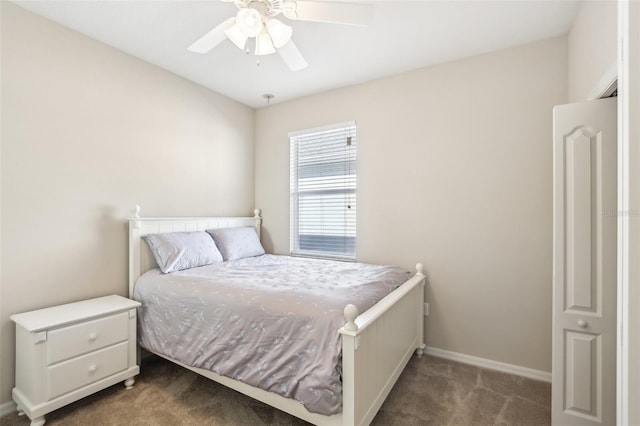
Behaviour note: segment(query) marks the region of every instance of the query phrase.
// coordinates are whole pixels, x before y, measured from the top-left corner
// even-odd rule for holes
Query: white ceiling
[[[170,71],[252,107],[266,106],[262,94],[273,93],[278,102],[457,59],[569,33],[579,5],[578,1],[451,1],[372,1],[374,8],[374,21],[367,27],[361,27],[285,20],[293,27],[293,39],[310,65],[306,70],[291,72],[277,54],[261,57],[261,65],[256,67],[256,57],[244,53],[227,40],[206,55],[190,53],[185,48],[225,19],[235,15],[237,9],[234,4],[216,0],[200,1],[177,0],[169,1],[122,1],[14,0],[18,5],[120,50]]]

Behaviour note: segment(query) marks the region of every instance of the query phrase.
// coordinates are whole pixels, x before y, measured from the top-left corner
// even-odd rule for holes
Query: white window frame
[[[290,255],[297,256],[334,259],[346,261],[355,261],[357,246],[356,221],[357,217],[356,209],[357,187],[357,169],[355,165],[357,161],[357,129],[355,121],[347,121],[326,126],[289,132],[290,144]],[[311,191],[299,190],[300,180],[298,174],[298,145],[301,138],[309,138],[316,134],[332,132],[341,130],[345,131],[345,146],[350,146],[343,159],[354,162],[352,178],[348,178],[348,188],[339,188],[315,189]],[[353,251],[348,253],[333,251],[331,243],[321,242],[326,245],[317,249],[304,248],[300,235],[299,211],[300,207],[299,201],[302,195],[312,195],[345,194],[345,208],[349,209],[350,220],[345,212],[345,219],[342,225],[342,234],[337,237],[353,238]],[[317,236],[324,237],[331,236],[323,232]],[[322,136],[318,135],[318,142],[322,142]]]

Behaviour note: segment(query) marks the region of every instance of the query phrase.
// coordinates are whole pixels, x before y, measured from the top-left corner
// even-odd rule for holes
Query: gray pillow
[[[203,231],[197,232],[176,232],[157,234],[147,234],[142,237],[147,243],[158,265],[163,273],[167,273],[210,264],[223,261],[222,256],[210,235]]]
[[[257,233],[253,227],[237,227],[235,228],[230,228],[212,229],[207,231],[212,237],[223,256],[224,260],[235,260],[247,257],[253,257],[265,254],[265,251],[260,242]]]

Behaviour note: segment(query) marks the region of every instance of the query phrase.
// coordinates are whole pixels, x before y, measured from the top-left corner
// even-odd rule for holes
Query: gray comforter
[[[286,256],[263,255],[166,274],[154,269],[143,274],[136,283],[134,298],[142,303],[139,313],[139,338],[142,346],[191,366],[199,367],[302,402],[309,411],[328,415],[340,412],[342,387],[340,378],[341,342],[337,330],[344,324],[343,309],[349,303],[355,304],[362,313],[409,278],[409,272],[395,267],[294,258]]]

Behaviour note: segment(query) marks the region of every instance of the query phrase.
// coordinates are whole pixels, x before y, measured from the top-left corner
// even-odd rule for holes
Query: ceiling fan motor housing
[[[253,9],[259,12],[263,18],[269,16],[267,17],[272,17],[276,16],[284,11],[285,7],[285,2],[282,0],[236,0],[235,2],[236,6],[240,9]],[[295,9],[295,2],[287,2],[286,7],[292,7],[288,4],[292,4]]]

